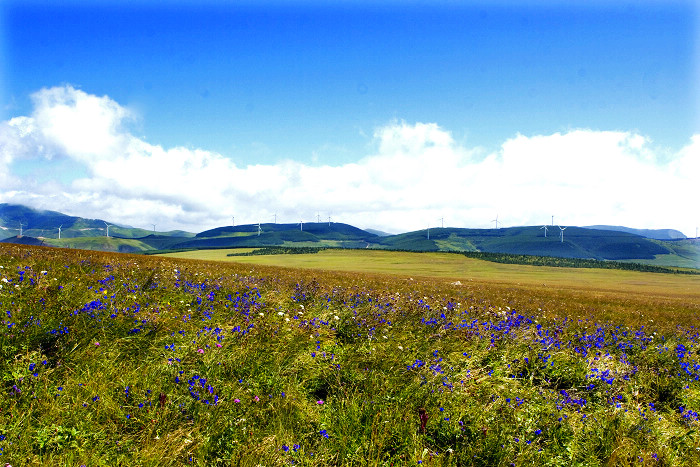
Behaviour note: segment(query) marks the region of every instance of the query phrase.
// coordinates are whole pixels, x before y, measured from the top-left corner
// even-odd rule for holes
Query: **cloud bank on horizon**
[[[376,129],[372,137],[372,151],[354,162],[336,165],[310,165],[290,160],[277,163],[239,166],[224,155],[202,148],[164,147],[150,143],[130,129],[137,115],[108,96],[97,96],[68,85],[40,89],[32,95],[33,112],[0,122],[0,202],[21,204],[148,229],[154,222],[159,230],[182,229],[196,232],[230,223],[233,216],[237,224],[264,222],[310,222],[321,218],[394,233],[439,226],[444,218],[445,226],[487,228],[498,214],[499,226],[540,225],[553,221],[562,225],[612,224],[641,228],[675,228],[692,237],[700,220],[693,208],[700,182],[700,134],[695,134],[680,150],[672,152],[655,146],[649,137],[632,131],[604,131],[580,129],[541,135],[513,135],[492,152],[455,141],[450,132],[434,122],[391,121]],[[34,165],[46,174],[40,179],[26,167]],[[76,175],[61,176],[67,166]]]

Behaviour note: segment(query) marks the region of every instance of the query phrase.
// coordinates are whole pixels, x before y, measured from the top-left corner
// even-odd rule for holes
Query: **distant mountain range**
[[[672,229],[637,229],[620,226],[598,225],[586,226],[585,228],[600,230],[607,230],[625,232],[634,234],[653,239],[662,240],[678,240],[687,238],[682,232]]]
[[[53,238],[58,239],[60,227],[60,238],[91,237],[105,235],[108,223],[110,235],[126,238],[137,238],[146,236],[155,233],[148,230],[111,224],[101,219],[88,219],[75,216],[71,216],[55,211],[39,210],[16,204],[0,204],[0,239],[19,235],[22,228],[22,235],[40,238]],[[162,233],[159,235],[186,237],[195,235],[184,231],[177,230]]]
[[[229,248],[271,246],[302,246],[387,249],[417,251],[467,251],[606,260],[631,261],[657,265],[700,268],[700,249],[697,239],[686,239],[681,232],[669,229],[646,230],[609,226],[569,227],[563,233],[555,226],[546,230],[539,226],[529,226],[493,229],[434,228],[394,235],[360,229],[344,223],[260,224],[221,227],[194,234],[182,231],[156,232],[111,224],[107,238],[105,221],[98,219],[85,219],[50,211],[40,211],[18,205],[0,204],[0,241],[119,252],[146,252],[158,250]],[[58,239],[58,226],[62,226],[60,239]],[[22,237],[17,236],[22,222]]]

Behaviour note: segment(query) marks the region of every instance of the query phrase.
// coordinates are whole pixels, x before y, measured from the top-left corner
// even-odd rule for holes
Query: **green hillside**
[[[262,223],[260,226],[261,235],[265,234],[286,232],[291,233],[310,234],[319,239],[332,240],[375,240],[378,236],[348,224],[340,223],[305,223],[301,226],[297,224]],[[195,238],[213,238],[227,236],[231,236],[252,235],[257,236],[258,232],[258,224],[248,224],[246,225],[221,227],[201,232],[195,235]]]
[[[304,246],[331,246],[349,248],[363,248],[370,244],[378,242],[378,236],[347,224],[339,223],[304,223],[303,228],[298,224],[284,224],[266,223],[260,225],[260,232],[257,224],[222,227],[205,231],[198,234],[192,239],[175,244],[171,248],[224,248],[291,245]]]
[[[23,235],[22,237],[17,236],[5,238],[0,241],[0,243],[10,243],[26,245],[32,245],[39,246],[43,245],[43,241],[40,239],[34,237],[28,236]]]
[[[544,230],[539,227],[514,227],[499,229],[476,229],[438,228],[430,229],[429,236],[427,230],[416,231],[388,237],[384,237],[379,240],[379,247],[386,248],[422,251],[471,251],[574,258],[589,258],[601,260],[622,260],[643,259],[652,260],[658,255],[664,255],[673,253],[666,242],[652,240],[624,232],[573,227],[568,227],[564,232],[563,242],[558,228],[549,229],[545,238]]]
[[[70,216],[56,211],[38,210],[19,205],[3,203],[0,207],[0,239],[13,237],[19,235],[21,223],[23,236],[34,237],[41,239],[59,239],[59,226],[61,239],[83,237],[98,237],[106,234],[106,228],[105,221],[100,219],[88,219],[75,216]],[[110,236],[126,238],[139,238],[154,234],[151,230],[115,225],[110,224],[109,230]],[[158,232],[159,236],[190,237],[195,235],[191,233],[178,230],[167,232]]]
[[[657,236],[669,236],[675,232],[670,230],[647,231],[618,227],[603,226],[600,230],[589,227],[567,227],[562,238],[560,229],[556,226],[548,227],[547,232],[539,226],[528,226],[496,229],[434,228],[394,235],[380,235],[343,223],[311,222],[301,225],[297,223],[284,224],[270,223],[218,227],[195,234],[181,231],[159,232],[110,224],[108,239],[104,220],[69,216],[55,211],[41,211],[18,205],[0,204],[0,240],[16,243],[26,243],[85,249],[125,252],[144,252],[164,250],[271,247],[301,247],[362,248],[436,252],[475,252],[562,258],[624,261],[659,266],[700,268],[700,245],[696,239],[659,240],[638,235],[639,232],[650,232]],[[20,222],[23,236],[18,238]],[[62,239],[58,239],[59,225]]]
[[[136,239],[129,239],[101,236],[99,237],[81,237],[54,239],[44,239],[44,245],[65,248],[115,252],[126,253],[139,253],[156,249],[141,241]]]
[[[656,241],[671,251],[667,254],[661,254],[656,256],[653,260],[645,259],[639,260],[635,262],[660,266],[672,266],[690,268],[696,268],[700,269],[700,242],[696,239],[681,239],[683,240],[663,241]]]

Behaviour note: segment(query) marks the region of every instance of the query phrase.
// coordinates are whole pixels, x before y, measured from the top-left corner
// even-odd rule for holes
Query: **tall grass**
[[[19,465],[505,465],[696,465],[700,463],[698,329],[674,322],[672,313],[664,315],[663,322],[635,325],[628,315],[581,316],[570,301],[549,296],[546,316],[532,294],[495,287],[454,287],[449,284],[355,275],[3,245],[0,249],[0,310],[4,315],[0,336],[0,463]],[[698,304],[688,304],[682,323],[692,322]]]

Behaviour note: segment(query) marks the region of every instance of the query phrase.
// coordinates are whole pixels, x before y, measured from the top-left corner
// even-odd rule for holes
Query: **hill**
[[[378,236],[353,226],[342,223],[306,223],[302,226],[298,224],[285,224],[267,223],[259,225],[255,224],[221,227],[198,233],[195,238],[175,244],[170,248],[220,248],[293,245],[300,246],[327,246],[349,248],[363,248],[378,241]]]
[[[138,238],[147,236],[154,233],[148,230],[112,224],[101,219],[90,219],[67,215],[59,212],[46,210],[38,210],[21,205],[2,203],[0,207],[0,239],[14,237],[20,233],[20,223],[23,236],[30,236],[42,239],[47,238],[58,239],[60,227],[60,238],[93,237],[106,235],[106,224],[110,224],[109,230],[110,236],[126,238]],[[158,232],[162,236],[170,236],[186,238],[195,234],[179,230],[167,232]]]
[[[28,243],[73,248],[125,252],[150,252],[163,250],[273,247],[297,247],[364,248],[419,251],[444,251],[475,252],[637,262],[651,265],[700,268],[700,245],[696,239],[679,239],[680,232],[670,229],[648,230],[603,226],[599,229],[588,227],[567,227],[563,237],[557,227],[548,228],[546,233],[541,226],[530,226],[495,229],[435,228],[392,235],[381,232],[364,230],[345,223],[295,223],[285,224],[269,223],[219,227],[194,234],[182,231],[161,232],[110,224],[110,238],[106,237],[105,221],[65,215],[59,212],[35,210],[21,205],[0,204],[0,238],[13,243]],[[23,236],[18,238],[21,222]],[[57,237],[61,226],[61,239]]]
[[[9,243],[26,245],[30,245],[39,246],[44,244],[43,241],[34,237],[26,236],[17,236],[1,239],[0,243]]]
[[[56,239],[45,239],[43,245],[65,248],[101,251],[125,253],[140,253],[157,249],[137,239],[130,239],[101,236],[97,237],[79,237]]]
[[[573,258],[588,258],[602,260],[654,259],[657,255],[672,254],[672,250],[662,243],[629,233],[576,227],[569,227],[564,231],[563,242],[559,231],[552,233],[550,228],[546,237],[543,229],[534,226],[496,229],[478,229],[438,228],[406,233],[380,239],[380,247],[421,251],[470,251]]]
[[[686,239],[686,236],[680,231],[672,229],[638,229],[620,226],[598,225],[590,226],[583,227],[598,230],[609,230],[630,233],[642,236],[647,238],[659,240],[673,240]]]

